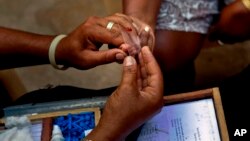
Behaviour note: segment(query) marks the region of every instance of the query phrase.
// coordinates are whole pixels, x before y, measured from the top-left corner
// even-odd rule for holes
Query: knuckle
[[[121,16],[118,16],[119,21],[122,23],[132,23],[132,19],[130,17],[123,15],[119,15]]]
[[[112,40],[112,45],[113,43],[114,47],[117,47],[124,43],[123,38],[122,40],[121,35],[117,35],[119,36],[117,37]]]
[[[123,17],[122,15],[121,20],[123,23],[131,22],[131,21],[128,17],[124,16]]]
[[[136,65],[132,65],[130,66],[126,66],[125,69],[128,73],[135,74],[137,73],[137,70]]]
[[[121,36],[121,33],[119,31],[115,30],[112,32],[112,37],[113,39],[117,38]]]
[[[104,56],[104,60],[100,59],[99,62],[109,63],[115,60],[113,59],[112,54],[110,51],[108,54],[107,52]]]

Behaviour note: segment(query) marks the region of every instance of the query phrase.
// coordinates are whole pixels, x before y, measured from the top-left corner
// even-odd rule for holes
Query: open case
[[[61,131],[60,132],[61,136],[67,140],[79,140],[83,138],[98,124],[101,114],[100,108],[75,108],[71,109],[63,109],[55,111],[46,112],[40,113],[35,113],[26,115],[24,118],[28,118],[31,124],[27,124],[30,129],[31,136],[34,141],[50,141],[53,136],[58,136],[56,135],[59,131],[54,132],[55,126],[56,125],[57,125]],[[7,116],[6,118],[0,119],[0,124],[2,124],[2,126],[0,126],[0,133],[6,130],[5,126],[7,121],[6,120]],[[20,118],[23,118],[23,116],[16,118],[21,121]],[[18,125],[14,127],[18,127],[20,125]],[[21,132],[20,129],[19,132]],[[9,128],[12,129],[14,128]]]
[[[165,105],[160,112],[149,120],[137,130],[130,134],[126,140],[130,141],[134,140],[141,141],[194,141],[228,141],[229,137],[222,104],[219,89],[217,88],[211,88],[197,91],[166,96],[164,98]],[[36,121],[42,119],[55,118],[59,116],[64,116],[69,114],[74,114],[82,112],[94,112],[95,116],[95,124],[97,124],[100,118],[101,114],[99,108],[76,108],[60,111],[55,111],[36,114],[32,114],[28,117],[36,124]],[[79,101],[80,104],[85,102]],[[13,110],[9,110],[11,114]],[[4,122],[3,118],[0,122]],[[50,133],[45,133],[43,134],[47,135]],[[15,110],[15,112],[20,110]],[[74,104],[76,103],[74,100]]]

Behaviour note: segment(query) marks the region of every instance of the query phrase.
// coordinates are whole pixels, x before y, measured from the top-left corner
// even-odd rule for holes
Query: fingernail
[[[125,55],[121,53],[117,53],[119,54],[116,54],[116,60],[123,60],[125,57]]]
[[[135,59],[131,56],[127,56],[125,59],[125,66],[130,66],[136,64],[136,63]]]
[[[149,32],[150,28],[147,26],[143,29],[147,32]]]

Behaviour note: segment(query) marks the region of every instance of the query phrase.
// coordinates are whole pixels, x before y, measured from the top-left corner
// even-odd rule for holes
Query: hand
[[[132,19],[124,15],[120,14],[115,14],[106,18],[91,17],[88,19],[81,25],[72,32],[65,38],[59,43],[56,53],[56,60],[58,60],[58,63],[67,66],[71,66],[80,69],[87,69],[95,67],[95,66],[122,60],[126,57],[126,53],[121,50],[116,48],[108,50],[103,51],[99,51],[99,49],[103,43],[111,44],[117,47],[124,43],[124,41],[121,35],[119,25],[129,30],[135,30],[132,24]],[[110,31],[106,27],[109,21],[111,21],[115,23]]]
[[[141,47],[145,46],[149,46],[149,48],[150,48],[152,52],[155,45],[155,38],[153,29],[147,24],[135,17],[131,16],[130,17],[133,21],[133,25],[135,28],[140,39],[140,43]]]
[[[147,24],[143,22],[137,18],[133,17],[130,18],[133,20],[134,24],[135,28],[136,27],[138,34],[140,38],[141,43],[141,47],[145,46],[149,46],[151,50],[152,51],[153,51],[155,44],[155,39],[154,32],[151,27]]]
[[[130,17],[133,21],[133,27],[137,30],[130,31],[126,31],[122,30],[123,32],[122,34],[125,44],[124,44],[120,47],[123,51],[132,56],[134,56],[140,52],[141,47],[145,46],[149,46],[152,52],[155,45],[155,38],[154,33],[151,27],[145,23],[138,19],[134,17],[130,16]],[[122,17],[126,18],[125,15],[121,14],[117,14]],[[111,45],[110,48],[113,48]],[[126,46],[129,45],[131,46]]]
[[[108,99],[106,104],[102,115],[98,125],[90,134],[87,138],[96,141],[100,140],[104,141],[109,140],[115,141],[117,140],[121,140],[127,136],[131,132],[142,124],[160,110],[163,105],[163,81],[161,72],[159,67],[156,61],[148,47],[143,47],[141,52],[139,55],[139,60],[140,64],[137,65],[136,61],[133,57],[129,56],[125,58],[123,65],[123,75],[122,80],[120,85],[113,93]]]
[[[209,32],[209,36],[210,40],[220,40],[225,43],[231,43],[240,42],[246,40],[250,38],[250,10],[246,8],[243,4],[241,0],[237,0],[224,8],[221,13],[220,16],[219,20],[216,24],[212,26]]]

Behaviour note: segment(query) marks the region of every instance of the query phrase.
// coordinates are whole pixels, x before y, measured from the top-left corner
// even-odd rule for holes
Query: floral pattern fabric
[[[158,16],[156,29],[163,29],[180,31],[191,32],[196,32],[204,34],[208,32],[207,31],[213,19],[213,16],[219,13],[218,8],[218,0],[162,0],[160,11]],[[235,0],[225,0],[225,3],[229,4],[231,2]]]

